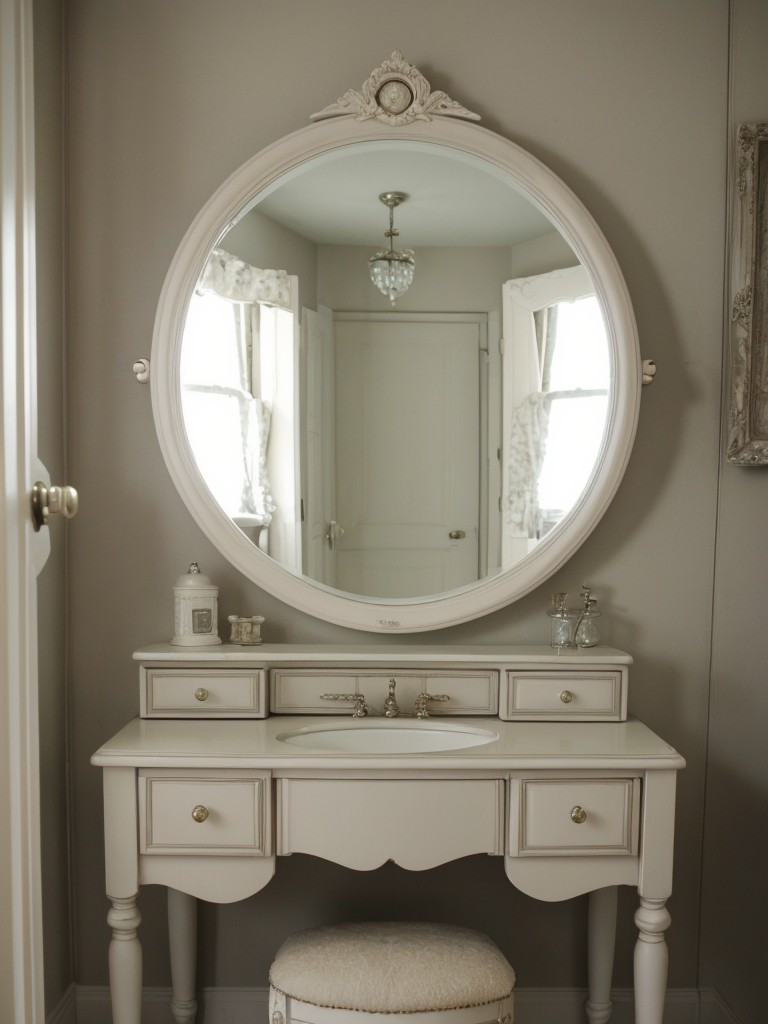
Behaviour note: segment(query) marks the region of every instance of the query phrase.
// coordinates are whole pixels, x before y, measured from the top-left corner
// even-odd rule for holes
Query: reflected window
[[[541,514],[541,535],[560,520],[565,510],[570,509],[583,491],[596,462],[603,437],[610,379],[609,353],[601,309],[595,295],[590,295],[571,301],[558,302],[536,313],[537,338],[541,352],[542,386],[548,405],[546,450],[538,482],[538,497]]]
[[[186,322],[180,369],[185,427],[199,469],[215,499],[231,517],[251,517],[254,524],[268,525],[274,509],[266,466],[276,345],[287,320],[292,324],[292,313],[252,302],[235,302],[211,292],[193,294]]]
[[[578,266],[505,282],[502,292],[505,339],[502,394],[505,445],[502,490],[506,503],[506,529],[502,537],[502,564],[507,567],[520,559],[568,515],[585,492],[602,452],[612,373],[611,350],[600,304],[586,268]]]

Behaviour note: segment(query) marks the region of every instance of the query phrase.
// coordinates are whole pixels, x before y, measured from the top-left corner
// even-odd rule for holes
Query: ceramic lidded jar
[[[206,575],[202,574],[197,563],[192,561],[187,572],[178,578],[174,587],[175,634],[170,643],[176,645],[197,646],[218,644],[222,642],[218,635],[218,588]]]

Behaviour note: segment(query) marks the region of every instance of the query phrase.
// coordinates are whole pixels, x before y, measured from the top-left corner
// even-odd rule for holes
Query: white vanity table
[[[671,890],[676,771],[685,765],[679,754],[640,722],[625,717],[629,656],[607,648],[559,653],[547,647],[295,646],[180,648],[161,643],[139,651],[142,714],[101,747],[92,760],[104,770],[106,889],[112,904],[110,962],[114,1024],[139,1024],[141,995],[138,893],[144,883],[168,886],[175,1018],[178,1022],[195,1020],[195,898],[218,902],[241,900],[265,887],[283,856],[302,851],[363,871],[391,860],[410,870],[423,870],[472,853],[503,857],[509,882],[536,899],[552,901],[590,893],[588,1018],[593,1024],[609,1020],[617,884],[636,885],[640,898],[635,964],[636,1024],[661,1024],[666,981],[666,902]],[[451,698],[432,705],[426,721],[404,716],[422,691]],[[329,702],[320,694],[364,694],[372,714],[354,719],[355,701]],[[401,717],[380,716],[391,678],[395,680]]]
[[[313,123],[256,153],[217,190],[190,226],[170,266],[158,305],[149,378],[158,438],[171,478],[200,529],[241,574],[291,608],[357,631],[394,634],[444,630],[506,607],[558,572],[596,526],[613,499],[628,463],[637,424],[643,375],[634,314],[616,258],[591,216],[564,182],[516,144],[475,124],[478,116],[431,86],[396,50],[363,84],[312,116]],[[683,758],[641,723],[627,718],[629,656],[603,647],[557,653],[548,647],[418,647],[383,643],[371,646],[149,647],[139,652],[141,713],[92,758],[104,773],[107,893],[112,901],[110,960],[115,1024],[139,1024],[141,992],[138,892],[148,882],[168,886],[175,1018],[179,1022],[195,1019],[195,898],[223,902],[245,899],[268,884],[281,857],[302,851],[362,871],[392,860],[407,869],[423,870],[472,853],[503,857],[509,882],[536,899],[552,901],[590,893],[588,1019],[594,1024],[609,1020],[617,885],[633,885],[640,895],[635,963],[636,1024],[661,1024],[665,994],[676,775]],[[449,439],[439,415],[455,403],[455,389],[413,387],[406,359],[385,410],[394,417],[406,392],[415,391],[421,427],[392,445],[385,431],[338,430],[342,440],[354,437],[360,473],[386,482],[383,494],[363,502],[371,521],[337,523],[337,472],[335,367],[350,364],[335,348],[333,314],[350,310],[343,295],[300,309],[319,284],[288,256],[280,269],[261,215],[279,235],[331,247],[368,245],[375,226],[364,226],[364,210],[380,207],[372,182],[384,176],[399,195],[411,194],[408,244],[420,250],[470,246],[518,253],[514,281],[499,272],[497,297],[465,296],[461,314],[484,312],[464,391],[477,391],[471,451],[452,472],[478,520],[454,512],[431,472],[436,460],[416,452],[420,432]],[[204,348],[198,375],[184,376],[196,334],[190,299],[202,290],[244,308],[260,345],[262,308],[276,305],[292,318],[296,366],[286,375],[289,406],[305,386],[304,406],[260,419],[258,444],[241,426],[225,443],[207,436],[219,413],[195,411],[194,397],[220,391],[221,338]],[[539,508],[540,467],[530,452],[557,444],[542,411],[563,398],[579,403],[588,394],[604,402],[604,420],[580,492]],[[607,370],[600,383],[569,380],[553,390],[539,360],[549,352],[559,308],[579,299],[594,301],[605,338],[597,351]],[[280,404],[277,391],[261,394],[261,353],[238,334],[239,392],[249,410]],[[390,326],[421,308],[457,312],[449,281],[441,293],[419,292],[421,268],[407,300],[395,313],[381,305],[358,311]],[[222,450],[249,469],[238,491],[240,512],[215,487]],[[469,540],[478,544],[469,576],[456,580],[445,567]],[[400,711],[412,713],[422,693],[431,718],[383,717],[392,681]],[[547,274],[524,261],[530,240],[543,243],[553,262]],[[567,465],[583,437],[573,425],[558,445]],[[343,590],[341,563],[353,550],[361,571]],[[429,508],[411,510],[415,479],[424,478]],[[377,456],[395,451],[396,478],[375,470]],[[275,453],[272,482],[260,472],[262,447]],[[360,370],[349,392],[362,396],[368,379]],[[544,313],[548,325],[546,346],[535,321]],[[354,718],[363,696],[372,714]],[[243,262],[253,248],[266,263]],[[192,437],[205,425],[199,454]],[[591,348],[576,363],[595,364]],[[394,517],[380,530],[384,506]],[[324,212],[333,232],[314,218]]]

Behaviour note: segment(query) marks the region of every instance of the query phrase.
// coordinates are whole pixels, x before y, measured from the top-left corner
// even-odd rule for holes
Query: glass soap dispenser
[[[584,583],[581,595],[583,603],[574,637],[577,647],[584,648],[596,646],[600,640],[598,619],[601,613],[598,609],[597,600],[591,597],[591,589]]]

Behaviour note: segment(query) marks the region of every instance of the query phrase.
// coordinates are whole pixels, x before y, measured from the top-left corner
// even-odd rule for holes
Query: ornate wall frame
[[[738,466],[768,465],[768,123],[745,123],[739,127],[736,152],[734,208],[731,257],[730,388],[727,459]]]

